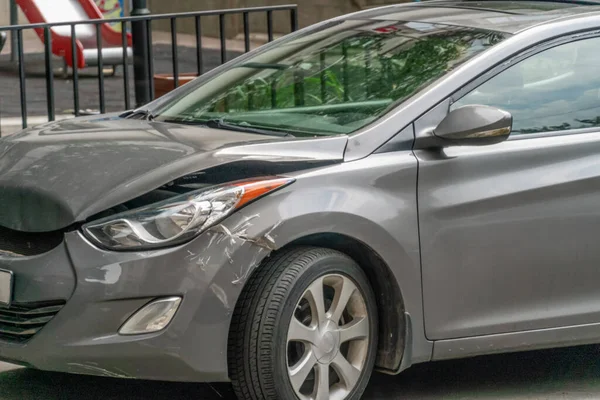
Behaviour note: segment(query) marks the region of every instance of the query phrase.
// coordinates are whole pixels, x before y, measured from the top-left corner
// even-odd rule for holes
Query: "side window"
[[[513,115],[513,135],[567,130],[600,126],[600,46],[600,38],[593,38],[564,44],[536,54],[503,71],[454,103],[451,109],[470,104],[479,104],[497,107],[509,112]]]

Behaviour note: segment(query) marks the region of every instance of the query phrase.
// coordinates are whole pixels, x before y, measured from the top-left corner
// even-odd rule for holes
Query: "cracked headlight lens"
[[[147,206],[118,214],[83,225],[83,233],[91,240],[102,247],[114,250],[141,250],[175,245],[187,241],[219,222],[239,208],[269,193],[293,182],[290,178],[264,178],[235,182],[194,191]]]

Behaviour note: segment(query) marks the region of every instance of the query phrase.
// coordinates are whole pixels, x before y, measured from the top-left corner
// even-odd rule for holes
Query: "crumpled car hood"
[[[264,163],[263,172],[279,173],[283,165],[288,166],[285,170],[306,168],[312,165],[322,165],[323,161],[342,162],[347,137],[309,138],[278,137],[190,126],[102,116],[95,116],[51,123],[0,139],[0,226],[24,232],[48,232],[62,229],[112,207],[130,200],[179,178],[223,164],[245,165],[239,162]]]

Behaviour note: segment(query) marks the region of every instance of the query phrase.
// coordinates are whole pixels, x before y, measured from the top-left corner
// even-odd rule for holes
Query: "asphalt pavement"
[[[374,375],[364,400],[470,400],[474,399],[515,400],[585,400],[600,399],[600,346],[584,346],[573,348],[482,357],[464,360],[431,363],[414,366],[398,376]],[[0,400],[152,400],[156,399],[179,400],[234,400],[231,390],[227,384],[190,384],[125,380],[53,373],[19,368],[0,363]]]

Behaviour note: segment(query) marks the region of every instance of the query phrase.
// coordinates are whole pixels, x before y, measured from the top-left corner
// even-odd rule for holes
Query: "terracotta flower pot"
[[[173,74],[154,74],[155,98],[160,97],[169,92],[175,89],[174,78]],[[195,79],[199,75],[192,73],[179,73],[179,87]]]

